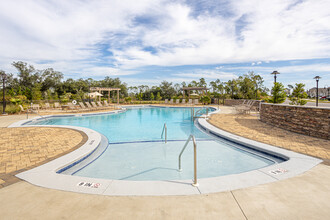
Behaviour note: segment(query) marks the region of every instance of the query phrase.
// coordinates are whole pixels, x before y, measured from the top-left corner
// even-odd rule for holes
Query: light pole
[[[275,88],[276,84],[276,80],[277,76],[275,75],[281,74],[279,72],[275,70],[276,71],[274,71],[270,74],[274,75],[274,89],[277,89]],[[274,104],[277,103],[276,91],[275,93],[274,91]]]
[[[7,76],[4,72],[1,72],[1,76],[3,83],[3,110],[2,114],[5,115],[6,115],[5,109],[6,107],[5,92],[5,83]]]
[[[258,100],[258,84],[256,82],[256,100]]]
[[[277,76],[275,75],[281,74],[279,72],[275,70],[276,71],[274,71],[270,74],[274,75],[274,83],[276,83],[276,80]]]
[[[318,106],[318,85],[319,79],[322,77],[318,76],[315,76],[314,78],[316,81],[316,106]]]

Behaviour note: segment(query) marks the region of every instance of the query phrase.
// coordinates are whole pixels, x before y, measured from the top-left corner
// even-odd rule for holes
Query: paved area
[[[79,147],[87,141],[87,137],[84,133],[74,130],[62,128],[23,128],[0,128],[0,188],[11,184],[19,180],[13,175],[40,165],[65,154]]]
[[[330,194],[330,167],[322,164],[300,176],[273,183],[256,186],[244,189],[212,194],[193,196],[155,196],[151,197],[129,196],[104,196],[74,193],[42,188],[22,181],[1,189],[0,194],[1,219],[135,219],[236,219],[262,219],[273,220],[289,219],[328,220],[330,215],[330,206],[329,202]]]
[[[89,218],[96,219],[328,219],[330,215],[330,166],[320,164],[309,171],[296,177],[268,184],[260,185],[243,189],[205,195],[191,196],[134,197],[123,197],[91,195],[67,192],[38,187],[22,181],[0,189],[0,219],[85,219]],[[258,120],[252,116],[226,115],[228,119],[236,128],[231,132],[242,135],[251,132],[251,139],[255,139],[262,135],[270,144],[279,146],[280,141],[275,137],[281,138],[281,134],[273,136],[273,127],[261,131],[260,125],[256,126]],[[0,116],[0,125],[5,125],[15,121],[15,116],[8,118],[3,122],[4,118]],[[296,142],[282,142],[284,148],[295,147]],[[224,113],[232,112],[231,107],[221,107]],[[317,141],[324,141],[316,138],[313,142],[317,146]],[[223,126],[224,122],[216,122],[212,123],[219,123],[219,127]],[[300,147],[292,150],[299,150],[305,147]],[[292,135],[293,131],[285,134]]]
[[[251,115],[233,114],[216,114],[211,116],[209,122],[215,126],[232,133],[251,139],[268,144],[291,150],[296,152],[306,154],[323,159],[326,163],[330,164],[330,141],[328,140],[313,137],[292,132],[273,126],[269,125],[258,120],[258,116]]]

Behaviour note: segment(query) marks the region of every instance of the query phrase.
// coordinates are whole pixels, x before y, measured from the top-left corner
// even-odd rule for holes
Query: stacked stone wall
[[[291,131],[306,135],[322,138],[330,140],[330,108],[308,107],[301,106],[281,105],[276,105],[272,104],[262,103],[260,111],[260,121]]]

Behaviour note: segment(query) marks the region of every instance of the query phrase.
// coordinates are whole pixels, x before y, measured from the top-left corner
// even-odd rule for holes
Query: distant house
[[[328,88],[318,88],[318,93],[319,97],[328,96],[330,95],[329,92],[330,94],[330,87],[326,87]],[[310,89],[307,92],[308,96],[313,97],[313,98],[316,97],[316,89],[317,91],[316,87],[314,87]]]

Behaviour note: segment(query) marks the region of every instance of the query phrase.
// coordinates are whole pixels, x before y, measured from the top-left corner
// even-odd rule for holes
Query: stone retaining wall
[[[308,107],[301,106],[281,105],[276,105],[272,104],[262,103],[260,113],[260,121],[288,130],[306,135],[322,138],[330,140],[330,108]]]

